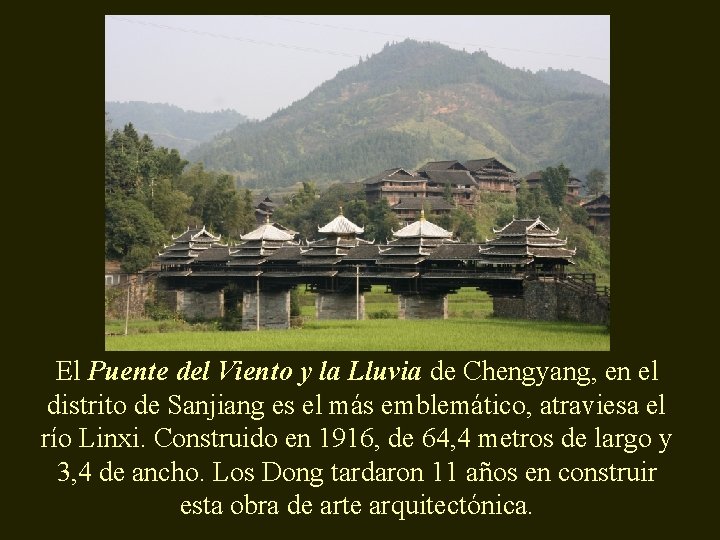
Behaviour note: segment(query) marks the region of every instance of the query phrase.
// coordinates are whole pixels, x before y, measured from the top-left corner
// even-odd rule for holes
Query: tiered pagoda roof
[[[265,262],[268,257],[283,246],[297,244],[293,242],[296,232],[284,230],[269,221],[268,216],[265,223],[247,234],[241,236],[241,242],[238,244],[229,248],[228,252],[230,259],[226,265],[236,267],[255,267]]]
[[[489,240],[479,248],[481,256],[480,260],[481,264],[496,265],[526,266],[532,264],[536,266],[549,266],[573,264],[572,258],[577,250],[566,249],[567,240],[561,240],[556,237],[560,229],[552,229],[542,222],[539,217],[535,219],[514,219],[508,224],[500,229],[492,229],[497,236],[495,239]]]
[[[423,209],[420,219],[393,233],[395,240],[390,241],[387,245],[380,248],[377,261],[377,265],[416,265],[425,260],[439,246],[445,243],[453,242],[452,233],[426,220]]]
[[[162,267],[182,267],[186,269],[189,265],[195,261],[206,251],[217,248],[222,248],[226,249],[228,248],[220,243],[220,236],[215,236],[203,227],[201,228],[188,229],[178,237],[172,236],[173,244],[169,246],[164,246],[164,251],[158,254],[158,259]]]
[[[351,249],[361,244],[372,244],[373,242],[357,238],[357,235],[364,233],[364,228],[358,226],[343,216],[342,208],[339,215],[323,227],[318,226],[318,232],[326,235],[325,237],[313,242],[308,242],[308,249],[301,250],[301,259],[300,264],[304,265],[321,266],[333,265],[342,260]]]

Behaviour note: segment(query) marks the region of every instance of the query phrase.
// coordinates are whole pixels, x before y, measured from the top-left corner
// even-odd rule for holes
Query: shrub
[[[393,319],[397,318],[397,314],[390,311],[391,310],[384,309],[374,312],[368,313],[368,319]]]
[[[156,303],[148,299],[144,304],[145,313],[150,319],[158,321],[161,320],[176,320],[181,318],[179,314],[162,303]]]

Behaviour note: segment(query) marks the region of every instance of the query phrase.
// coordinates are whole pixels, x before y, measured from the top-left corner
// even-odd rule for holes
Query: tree
[[[451,215],[453,220],[453,227],[452,229],[456,237],[465,242],[475,241],[477,234],[476,223],[472,216],[465,210],[461,208],[457,208],[451,211]]]
[[[448,183],[444,185],[443,190],[443,199],[447,202],[454,205],[452,186]]]
[[[379,243],[391,239],[393,230],[399,230],[400,226],[397,216],[391,209],[387,199],[381,199],[368,207],[368,224],[365,229],[365,238],[374,240]]]
[[[570,170],[561,163],[557,168],[549,167],[542,172],[542,183],[545,190],[551,203],[557,208],[563,205],[570,176]]]
[[[593,168],[586,176],[586,188],[588,193],[592,195],[598,195],[604,191],[605,191],[607,184],[607,177],[605,172],[597,168]]]
[[[107,196],[105,206],[105,257],[109,259],[120,259],[123,263],[124,270],[130,272],[136,271],[150,264],[157,251],[162,245],[167,236],[163,226],[152,214],[150,210],[138,200],[117,194]]]
[[[544,223],[550,226],[555,226],[559,223],[560,217],[557,205],[552,203],[544,189],[530,189],[527,184],[523,179],[517,192],[516,201],[517,211],[516,216],[520,219],[533,219],[540,217]]]
[[[156,182],[154,190],[154,197],[152,201],[152,209],[155,216],[163,225],[166,231],[177,232],[184,230],[190,223],[191,219],[189,213],[193,201],[192,197],[178,190],[173,190],[170,178],[161,178]]]

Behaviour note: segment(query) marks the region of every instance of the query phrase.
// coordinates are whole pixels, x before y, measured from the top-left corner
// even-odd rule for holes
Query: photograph
[[[105,15],[105,351],[610,351],[610,15]]]

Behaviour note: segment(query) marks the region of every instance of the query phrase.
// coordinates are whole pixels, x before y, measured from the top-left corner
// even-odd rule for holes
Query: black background
[[[12,306],[15,322],[6,330],[4,444],[8,523],[30,534],[127,537],[263,534],[368,535],[524,534],[603,537],[657,536],[702,531],[709,521],[715,486],[715,399],[709,350],[701,345],[712,333],[693,317],[696,305],[710,299],[709,264],[689,255],[714,245],[703,220],[711,213],[711,199],[704,199],[706,186],[693,171],[713,168],[695,159],[700,139],[691,123],[701,117],[703,79],[679,53],[708,51],[697,38],[707,34],[676,14],[630,13],[612,8],[612,115],[614,210],[612,351],[608,353],[447,353],[443,352],[367,353],[106,353],[102,342],[99,285],[103,217],[99,176],[103,161],[100,134],[103,12],[95,11],[8,14],[11,30],[6,36],[8,106],[13,128],[8,130],[14,153],[8,157],[5,260],[7,306]],[[90,423],[86,419],[49,417],[45,407],[55,393],[110,396],[130,402],[145,391],[158,400],[170,393],[205,395],[227,389],[245,398],[302,400],[317,393],[376,400],[430,392],[458,398],[496,392],[505,399],[543,395],[645,398],[664,392],[666,417],[533,418],[531,422],[493,417],[306,417],[299,413],[281,424],[271,415],[261,422],[243,422],[251,429],[260,424],[270,431],[318,432],[320,426],[374,426],[376,434],[400,425],[417,435],[433,425],[487,430],[563,433],[570,424],[587,431],[597,424],[618,432],[674,433],[666,455],[585,450],[498,450],[494,451],[384,450],[372,456],[362,451],[241,451],[62,450],[40,448],[40,433]],[[105,360],[113,365],[235,359],[254,364],[292,363],[317,365],[323,360],[346,364],[353,359],[400,364],[405,360],[428,366],[441,359],[454,365],[481,359],[509,365],[592,365],[597,377],[607,365],[642,366],[658,360],[661,380],[655,383],[600,384],[582,389],[568,384],[529,390],[515,383],[363,383],[304,386],[236,383],[184,385],[145,383],[56,383],[55,360]],[[190,467],[217,460],[241,465],[269,459],[290,465],[327,466],[333,462],[363,467],[369,460],[405,466],[455,460],[456,484],[330,484],[317,489],[289,483],[216,484],[101,482],[73,486],[58,482],[58,462],[166,465],[173,459]],[[418,516],[399,523],[394,516],[320,517],[318,501],[331,498],[376,499],[417,498],[421,492],[443,500],[476,494],[481,498],[524,499],[533,513],[528,516]],[[484,460],[500,466],[608,464],[613,461],[632,466],[643,459],[659,469],[656,483],[470,483],[461,479],[463,466]],[[182,516],[178,506],[183,499],[235,499],[246,493],[280,501],[281,516]],[[168,419],[127,416],[115,421],[100,419],[104,430],[127,431],[129,424],[149,433]],[[284,505],[295,492],[315,502],[311,517],[288,518]],[[229,423],[174,419],[170,425],[190,432],[207,425],[220,430]],[[147,9],[125,4],[106,13],[139,13]],[[695,247],[697,235],[706,239]]]

